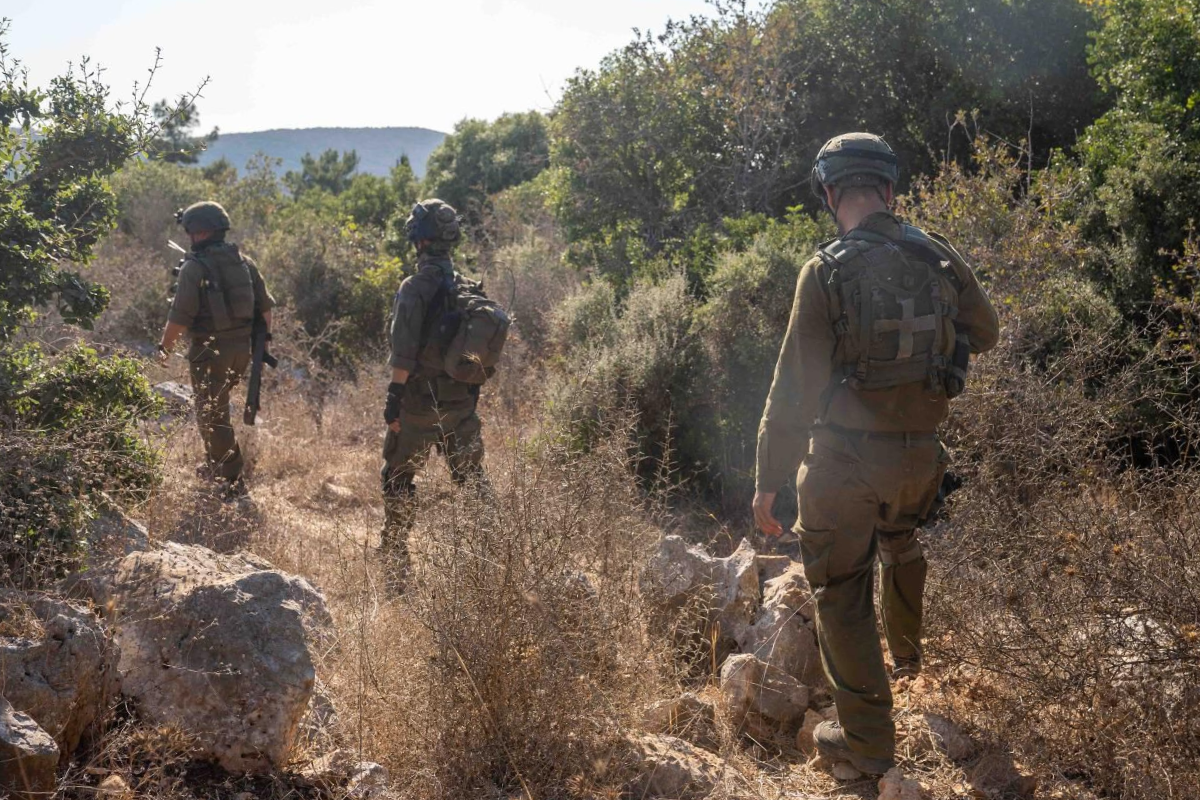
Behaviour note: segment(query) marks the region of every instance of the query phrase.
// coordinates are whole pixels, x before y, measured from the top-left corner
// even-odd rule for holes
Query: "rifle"
[[[267,328],[266,322],[261,313],[256,313],[252,331],[252,352],[253,356],[244,411],[243,420],[246,425],[254,426],[257,413],[261,407],[260,398],[263,363],[275,369],[278,365],[278,359],[267,351],[267,343],[272,338]]]

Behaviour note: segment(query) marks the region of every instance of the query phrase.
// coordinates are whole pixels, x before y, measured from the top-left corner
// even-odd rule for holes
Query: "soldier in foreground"
[[[462,238],[461,221],[454,208],[440,200],[432,199],[416,204],[406,222],[406,236],[418,252],[417,272],[403,281],[395,297],[390,331],[391,351],[391,378],[383,414],[387,427],[383,451],[382,483],[385,517],[380,551],[389,559],[392,588],[402,589],[408,569],[408,536],[417,510],[415,475],[425,462],[432,446],[445,453],[453,480],[458,484],[485,485],[481,423],[477,410],[481,385],[492,373],[507,331],[507,315],[483,295],[481,286],[456,273],[450,253]],[[471,341],[468,333],[481,339]]]
[[[890,213],[898,170],[897,157],[881,138],[862,132],[837,136],[822,147],[812,171],[812,189],[836,219],[840,237],[822,248],[800,271],[792,312],[759,430],[754,515],[760,530],[774,537],[783,533],[772,511],[776,493],[796,470],[799,514],[796,526],[806,575],[814,590],[818,639],[825,674],[833,689],[840,722],[819,724],[813,736],[818,750],[828,758],[847,761],[866,774],[882,774],[893,766],[895,745],[891,690],[878,634],[873,597],[875,559],[880,559],[883,626],[896,677],[915,675],[921,669],[921,631],[926,564],[916,528],[936,497],[948,459],[935,431],[948,415],[948,401],[963,391],[970,354],[989,351],[998,341],[998,320],[989,300],[961,255],[942,237],[903,223]]]
[[[241,381],[251,360],[251,338],[256,322],[269,329],[274,302],[255,263],[239,252],[237,245],[224,240],[231,220],[221,205],[209,201],[192,204],[177,217],[191,241],[191,250],[180,263],[177,287],[157,351],[163,364],[179,339],[186,334],[192,339],[187,355],[199,429],[205,448],[208,473],[219,482],[222,495],[229,499],[245,496],[246,488],[242,475],[244,460],[230,420],[230,392]]]

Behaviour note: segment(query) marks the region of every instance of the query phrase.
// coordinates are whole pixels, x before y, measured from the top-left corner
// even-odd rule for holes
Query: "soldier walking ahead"
[[[477,379],[470,375],[451,376],[448,371],[446,331],[464,321],[460,312],[451,310],[460,294],[480,289],[457,273],[449,253],[462,238],[461,221],[455,210],[441,200],[433,199],[416,204],[406,223],[406,236],[418,251],[417,273],[404,280],[395,297],[390,334],[392,377],[383,414],[388,427],[383,448],[384,465],[381,472],[385,514],[381,550],[392,562],[391,580],[396,587],[402,586],[408,563],[408,533],[413,524],[417,506],[415,474],[423,465],[432,446],[445,453],[453,480],[459,484],[484,482],[481,421],[477,413],[480,383],[492,372],[479,369]]]
[[[945,239],[901,222],[889,212],[898,175],[897,157],[881,137],[851,132],[825,143],[812,170],[812,188],[835,217],[840,235],[803,266],[798,280],[792,312],[759,430],[754,513],[757,525],[769,536],[783,533],[771,510],[777,492],[797,469],[799,518],[796,527],[807,577],[815,592],[817,632],[824,670],[833,691],[840,723],[821,723],[813,735],[820,753],[871,774],[882,774],[893,765],[895,744],[891,692],[877,630],[873,596],[875,559],[881,562],[881,603],[885,635],[895,668],[892,677],[917,674],[921,667],[921,628],[926,565],[916,528],[937,494],[948,459],[935,431],[948,415],[948,400],[963,391],[969,355],[994,348],[998,338],[997,315],[968,265]]]
[[[221,483],[222,492],[228,499],[245,495],[246,489],[242,476],[244,462],[230,419],[229,393],[240,382],[251,360],[251,337],[256,317],[260,316],[269,329],[274,302],[254,262],[239,252],[237,245],[225,241],[231,219],[220,204],[209,201],[193,204],[177,216],[192,244],[191,252],[181,261],[176,291],[158,348],[160,359],[165,362],[178,339],[186,333],[192,338],[187,356],[199,430],[205,447],[208,471]]]

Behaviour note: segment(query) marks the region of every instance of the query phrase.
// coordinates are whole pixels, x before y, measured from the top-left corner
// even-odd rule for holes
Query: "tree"
[[[1090,190],[1081,207],[1088,236],[1107,245],[1108,258],[1098,266],[1103,281],[1128,315],[1143,316],[1159,282],[1175,295],[1190,296],[1195,287],[1173,268],[1195,223],[1200,217],[1200,181],[1200,0],[1096,0],[1093,4],[1102,23],[1090,55],[1097,78],[1115,105],[1081,135],[1079,149],[1083,177]]]
[[[582,70],[570,80],[552,119],[552,166],[557,186],[555,205],[577,262],[622,275],[662,256],[688,258],[730,218],[756,212],[779,218],[798,204],[817,211],[806,180],[815,154],[826,139],[843,131],[867,130],[885,135],[902,160],[902,190],[912,177],[933,172],[945,157],[965,160],[969,150],[967,137],[950,138],[958,112],[975,110],[990,132],[1016,142],[1032,134],[1038,159],[1072,143],[1075,132],[1102,111],[1085,59],[1089,13],[1075,0],[974,0],[863,2],[840,0],[780,0],[757,11],[740,2],[717,3],[715,16],[670,24],[660,36],[643,35],[605,59],[597,71]]]
[[[219,137],[219,130],[216,126],[206,135],[197,136],[192,133],[199,125],[199,115],[195,103],[184,97],[175,106],[162,99],[153,106],[152,111],[158,130],[148,149],[148,155],[171,163],[194,164],[198,162],[198,154]]]
[[[549,161],[549,140],[545,116],[535,111],[503,115],[491,123],[476,119],[466,119],[456,124],[455,129],[429,157],[425,182],[425,195],[439,197],[454,206],[472,225],[480,222],[490,195],[529,180],[545,169]]]
[[[339,195],[348,188],[359,163],[359,158],[354,150],[339,154],[335,149],[328,149],[315,158],[307,152],[301,159],[301,172],[289,171],[284,176],[284,183],[297,199],[311,190],[322,190],[334,195]]]
[[[0,162],[6,166],[0,177],[0,341],[9,340],[20,325],[33,319],[39,309],[54,303],[66,321],[88,326],[107,304],[108,291],[85,280],[74,267],[87,261],[96,243],[113,225],[116,202],[105,180],[157,134],[141,108],[125,113],[108,108],[108,89],[99,81],[99,72],[84,61],[73,73],[55,78],[47,90],[29,87],[18,62],[10,58],[4,39],[9,26],[0,20]]]

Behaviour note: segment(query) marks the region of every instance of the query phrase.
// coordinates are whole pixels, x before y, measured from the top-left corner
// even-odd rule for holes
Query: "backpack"
[[[965,363],[960,370],[955,351],[969,347],[965,336],[957,333],[954,327],[962,285],[949,258],[940,253],[922,230],[904,224],[904,237],[898,241],[873,232],[856,230],[822,248],[818,253],[831,272],[828,282],[841,368],[841,380],[854,390],[875,391],[926,381],[931,391],[953,397],[961,393],[965,382]]]
[[[234,244],[218,244],[187,256],[201,264],[204,272],[203,286],[214,322],[214,332],[219,333],[242,328],[252,324],[255,317],[255,300],[253,278],[250,267]]]
[[[486,296],[482,284],[455,273],[452,278],[447,276],[430,302],[427,310],[419,352],[426,353],[428,345],[433,345],[433,365],[457,381],[480,386],[495,373],[511,322],[507,312],[495,301]]]

